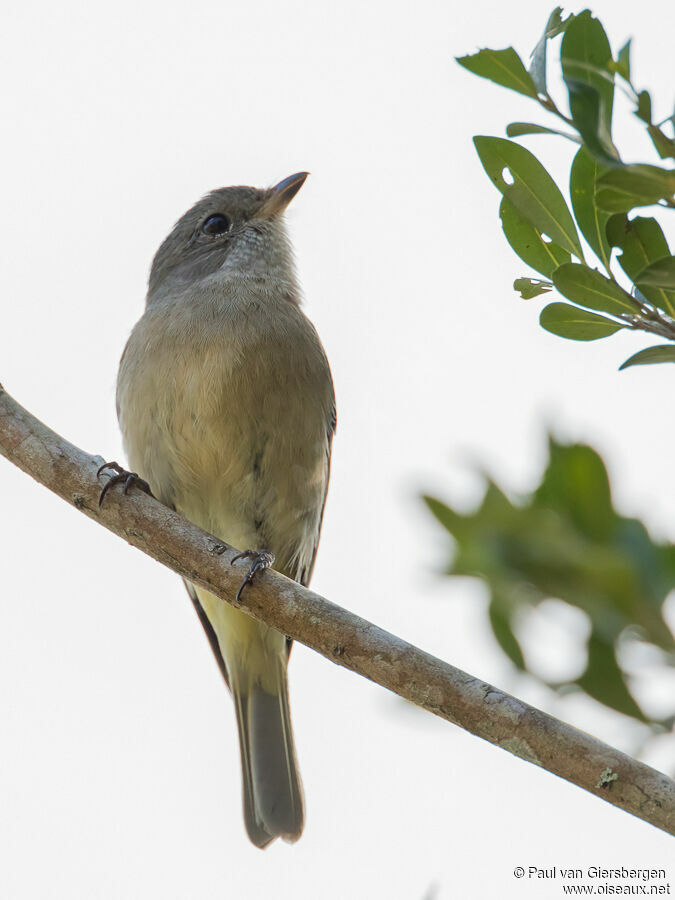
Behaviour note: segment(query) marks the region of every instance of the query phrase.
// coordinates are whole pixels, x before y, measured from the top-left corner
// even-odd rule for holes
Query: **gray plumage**
[[[307,585],[316,554],[329,475],[331,443],[335,424],[334,396],[328,363],[316,332],[302,312],[291,250],[281,215],[305,179],[302,172],[265,191],[241,186],[216,190],[199,201],[177,223],[156,254],[150,275],[146,311],[130,336],[121,360],[117,392],[118,415],[131,468],[148,481],[155,496],[195,523],[239,549],[270,549],[276,556],[275,569]],[[245,821],[251,841],[262,848],[277,836],[297,840],[303,828],[303,802],[289,717],[286,673],[290,643],[284,636],[191,584],[188,588],[233,695],[240,737]]]

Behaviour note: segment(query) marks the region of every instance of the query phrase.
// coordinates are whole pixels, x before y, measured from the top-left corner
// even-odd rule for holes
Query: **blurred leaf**
[[[555,269],[571,259],[570,254],[558,245],[550,241],[544,241],[539,231],[524,217],[520,213],[507,198],[503,196],[500,208],[500,216],[504,233],[511,247],[523,261],[544,276],[550,277]]]
[[[531,76],[526,69],[519,56],[513,48],[509,47],[501,50],[482,49],[476,54],[456,58],[457,62],[469,71],[500,85],[531,97],[537,98],[537,91]]]
[[[561,61],[564,80],[568,88],[571,116],[589,149],[594,155],[598,154],[603,162],[617,159],[618,155],[611,139],[611,129],[614,88],[613,77],[613,63],[610,45],[602,25],[599,20],[593,18],[590,10],[585,10],[576,16],[566,29],[561,46]]]
[[[547,45],[548,40],[555,37],[564,31],[574,17],[571,13],[564,21],[561,16],[562,7],[556,7],[550,15],[547,24],[541,37],[531,55],[530,74],[538,92],[542,94],[547,94],[546,75],[546,67]]]
[[[546,330],[558,336],[574,340],[592,341],[609,336],[624,326],[591,312],[563,303],[556,302],[550,304],[543,309],[540,315],[540,324]]]
[[[640,272],[635,278],[635,282],[643,292],[645,287],[654,287],[669,290],[675,290],[675,257],[669,255],[652,263]]]
[[[547,682],[557,688],[578,686],[597,701],[643,722],[646,718],[630,692],[630,683],[617,658],[616,649],[623,635],[633,631],[668,654],[675,652],[675,641],[663,615],[664,601],[675,586],[675,544],[657,544],[640,521],[621,516],[614,510],[608,474],[601,458],[591,447],[578,444],[566,445],[550,439],[550,460],[535,493],[514,503],[490,480],[483,500],[474,512],[461,514],[435,500],[455,544],[448,572],[452,575],[474,575],[484,581],[490,593],[489,622],[502,649],[519,669],[528,666],[514,626],[528,610],[550,597],[558,598],[582,611],[591,621],[590,636],[577,638],[588,659],[584,673],[562,684]]]
[[[637,106],[635,112],[636,116],[647,124],[651,124],[652,118],[652,109],[651,98],[649,92],[644,90],[637,95]]]
[[[525,671],[526,667],[522,649],[513,632],[507,611],[503,610],[498,602],[493,597],[488,608],[488,615],[494,636],[503,650],[520,671]]]
[[[639,206],[651,205],[663,198],[672,199],[675,189],[675,171],[649,165],[636,164],[608,172],[599,179],[596,201],[600,208],[612,212],[623,212]]]
[[[552,278],[556,288],[568,299],[584,307],[618,316],[625,314],[634,315],[637,311],[634,299],[614,281],[607,278],[600,273],[582,264],[569,263],[560,267],[553,273]]]
[[[549,463],[539,486],[533,494],[533,503],[536,507],[557,509],[572,521],[576,529],[586,537],[603,541],[607,539],[611,532],[613,513],[610,484],[608,474],[602,459],[591,447],[584,445],[563,445],[549,437]]]
[[[560,190],[546,170],[533,154],[515,142],[495,137],[475,136],[474,142],[481,161],[488,175],[498,189],[539,232],[545,234],[562,248],[582,259],[583,254],[574,222]],[[512,182],[505,180],[505,172]]]
[[[422,498],[432,513],[443,526],[453,534],[461,532],[461,522],[463,517],[445,504],[438,500],[426,495]]]
[[[578,225],[587,241],[602,263],[605,269],[609,271],[611,248],[606,233],[606,226],[611,214],[598,209],[595,199],[596,185],[597,179],[607,171],[583,146],[576,155],[572,164],[570,178],[570,192],[574,214]]]
[[[614,71],[626,81],[630,83],[630,58],[631,40],[629,39],[620,50],[618,56],[617,61],[614,67]]]
[[[515,122],[509,124],[506,129],[506,133],[508,137],[515,137],[534,134],[547,134],[561,136],[576,143],[582,143],[576,135],[558,130],[539,125],[535,123]]]
[[[667,362],[675,362],[675,345],[671,344],[665,344],[655,346],[641,350],[629,358],[620,366],[620,370],[637,365],[643,365]]]
[[[531,299],[544,293],[550,292],[553,286],[551,282],[526,277],[522,277],[515,280],[513,286],[514,290],[518,291],[523,299]]]
[[[605,640],[593,630],[588,643],[588,661],[586,670],[575,682],[592,697],[605,705],[640,721],[648,721],[643,712],[629,692],[626,677],[617,663],[614,645],[611,641]]]
[[[626,214],[620,212],[609,219],[606,230],[608,239],[612,246],[620,248],[623,252],[618,257],[618,261],[627,276],[634,282],[642,271],[652,263],[670,255],[670,251],[661,227],[654,218],[638,217],[629,220]],[[671,315],[675,315],[675,292],[647,286],[640,291],[645,300]]]
[[[671,158],[675,159],[675,141],[667,137],[658,126],[650,124],[647,129],[650,138],[661,159]]]

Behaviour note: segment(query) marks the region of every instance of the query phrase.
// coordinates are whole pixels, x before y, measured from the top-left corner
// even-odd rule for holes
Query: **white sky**
[[[605,454],[620,511],[645,518],[655,534],[673,539],[673,368],[665,365],[616,373],[620,362],[650,341],[624,334],[591,346],[561,341],[537,326],[538,301],[522,302],[509,288],[514,277],[527,273],[500,235],[497,194],[480,167],[470,139],[476,133],[503,135],[506,122],[534,117],[530,102],[467,74],[452,59],[483,46],[534,46],[553,3],[431,2],[138,3],[88,4],[67,1],[7,6],[0,35],[0,113],[3,121],[1,382],[22,404],[87,451],[122,459],[114,411],[114,384],[120,351],[142,309],[149,261],[174,220],[206,190],[228,184],[268,185],[302,168],[312,172],[288,217],[309,312],[324,341],[335,377],[339,418],[331,489],[313,588],[481,678],[485,678],[634,753],[642,732],[579,698],[556,699],[513,675],[485,628],[485,595],[476,583],[439,579],[447,545],[417,498],[426,489],[466,505],[478,496],[477,462],[514,491],[531,487],[543,464],[547,425],[561,437],[588,439]],[[106,898],[420,898],[436,883],[439,898],[560,897],[562,884],[514,880],[514,866],[668,866],[675,881],[669,837],[556,778],[421,712],[297,645],[291,664],[292,707],[307,802],[306,832],[297,846],[276,844],[263,854],[247,843],[242,820],[238,753],[231,705],[181,582],[0,460],[0,538],[4,583],[0,607],[0,898]],[[656,92],[658,117],[672,109],[672,35],[661,0],[595,3],[616,48],[632,33],[635,79]],[[562,175],[569,160],[567,148],[543,137],[528,144]],[[645,687],[647,701],[663,705],[673,684],[662,678]],[[651,762],[672,767],[673,745],[663,740],[648,751]],[[624,135],[636,158],[648,150],[627,118]]]

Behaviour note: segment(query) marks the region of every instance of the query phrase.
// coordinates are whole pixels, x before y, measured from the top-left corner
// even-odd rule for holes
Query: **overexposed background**
[[[127,335],[141,312],[151,256],[177,217],[208,189],[229,184],[269,185],[300,169],[313,173],[288,211],[308,313],[316,324],[332,365],[339,405],[332,482],[313,588],[466,670],[540,705],[632,753],[642,744],[642,730],[575,696],[561,700],[515,676],[485,627],[485,594],[477,582],[442,579],[448,544],[418,499],[424,489],[469,506],[479,496],[476,462],[514,491],[531,488],[545,460],[545,431],[592,442],[606,458],[621,513],[642,516],[657,537],[674,539],[672,365],[617,372],[618,363],[650,341],[623,334],[591,346],[563,341],[538,328],[539,301],[523,302],[509,288],[514,277],[527,273],[500,235],[497,193],[482,171],[471,142],[473,133],[502,134],[507,121],[533,119],[535,104],[468,74],[452,58],[485,47],[517,46],[525,56],[537,41],[553,3],[433,2],[169,2],[25,3],[5,8],[0,38],[2,149],[0,381],[20,402],[86,451],[122,460],[113,404],[117,363]],[[514,866],[666,866],[674,851],[669,837],[556,778],[400,701],[298,645],[291,662],[292,707],[307,802],[306,834],[293,848],[278,842],[262,854],[247,842],[241,816],[239,759],[231,704],[180,579],[107,533],[0,459],[0,898],[98,898],[420,898],[434,885],[438,898],[561,897],[561,885],[515,881]],[[616,49],[632,33],[634,79],[656,93],[658,119],[671,112],[672,35],[661,0],[602,2],[594,4]],[[528,143],[561,178],[573,151],[553,138]],[[656,674],[642,679],[644,701],[660,711],[673,683]],[[638,158],[649,150],[626,114],[618,141]],[[674,746],[665,738],[649,747],[648,762],[672,769]],[[542,626],[538,641],[554,653],[556,639]]]

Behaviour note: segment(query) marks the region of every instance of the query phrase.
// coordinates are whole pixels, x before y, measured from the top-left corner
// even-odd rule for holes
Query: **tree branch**
[[[675,782],[663,774],[580,731],[426,653],[275,572],[267,570],[242,594],[238,607],[335,662],[383,686],[411,702],[524,759],[543,768],[671,834],[675,834]],[[241,566],[230,565],[237,551],[143,493],[135,491],[125,497],[113,489],[100,510],[97,504],[101,486],[95,473],[104,460],[91,456],[64,440],[16,403],[0,385],[0,454],[85,514],[158,561],[231,604],[244,574]]]

